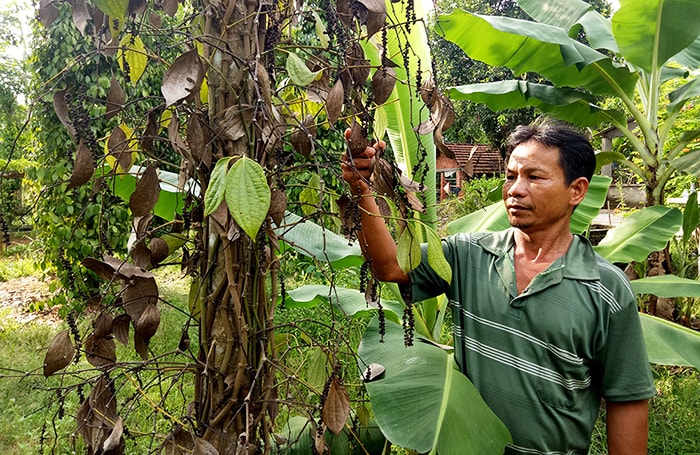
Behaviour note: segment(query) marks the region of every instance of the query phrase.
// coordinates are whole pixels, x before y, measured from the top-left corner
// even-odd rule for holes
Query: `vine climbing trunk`
[[[263,227],[254,239],[243,233],[223,202],[218,209],[204,219],[198,240],[203,247],[203,257],[199,267],[201,279],[194,284],[198,296],[200,331],[199,361],[203,368],[197,380],[195,394],[196,412],[202,437],[213,445],[220,454],[256,453],[259,449],[270,450],[270,438],[276,410],[273,404],[275,396],[274,348],[272,331],[275,291],[274,249],[269,247],[269,230]],[[259,60],[265,38],[266,10],[273,7],[257,1],[235,1],[211,2],[203,0],[205,22],[203,36],[203,61],[207,63],[208,101],[207,124],[217,133],[209,145],[213,163],[225,157],[246,157],[255,160],[264,168],[268,163],[261,132],[255,125],[264,121],[267,111],[260,93],[269,90],[269,80]],[[201,179],[206,184],[212,175],[206,176]]]

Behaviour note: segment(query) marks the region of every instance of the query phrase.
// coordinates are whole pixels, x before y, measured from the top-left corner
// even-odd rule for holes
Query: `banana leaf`
[[[350,243],[347,239],[328,230],[313,222],[306,220],[295,214],[287,212],[280,227],[274,230],[283,243],[282,248],[287,245],[299,252],[323,262],[330,262],[334,267],[343,268],[361,265],[364,260],[359,245],[355,243]]]
[[[366,383],[367,388],[378,425],[389,441],[400,446],[420,453],[461,454],[471,453],[483,455],[502,454],[511,437],[505,426],[490,410],[469,380],[457,369],[452,355],[433,344],[416,339],[412,347],[405,347],[403,327],[387,321],[384,342],[381,343],[376,317],[367,328],[358,351],[358,366],[362,370],[371,363],[382,365],[385,369],[383,376]]]
[[[633,213],[614,229],[609,230],[607,234],[594,249],[610,262],[624,263],[644,261],[651,252],[662,250],[673,236],[679,232],[682,224],[682,214],[679,209],[663,206],[651,206]]]
[[[690,366],[700,371],[700,333],[670,321],[645,314],[639,314],[643,331],[647,353],[651,363],[661,365]]]
[[[679,277],[675,275],[662,275],[637,279],[631,281],[633,291],[637,294],[652,294],[664,298],[689,297],[700,297],[700,281]]]

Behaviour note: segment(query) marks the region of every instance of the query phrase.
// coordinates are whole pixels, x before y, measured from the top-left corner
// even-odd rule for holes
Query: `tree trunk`
[[[196,385],[196,416],[201,425],[200,434],[222,454],[251,454],[263,449],[269,453],[271,426],[276,413],[273,359],[274,353],[272,328],[275,299],[275,272],[270,265],[276,264],[264,224],[256,239],[251,239],[239,229],[223,203],[217,211],[205,219],[199,240],[205,249],[200,268],[201,283],[198,291],[200,310],[200,365],[204,366]],[[246,131],[239,137],[219,133],[212,143],[213,162],[227,156],[245,156],[257,160],[265,167],[265,152],[256,146],[260,139],[251,111],[259,102],[260,82],[258,78],[260,51],[259,44],[264,42],[265,20],[260,14],[260,2],[231,0],[219,2],[204,1],[203,6],[214,13],[205,15],[204,58],[211,66],[207,74],[209,93],[209,124],[217,132],[225,116]],[[267,286],[269,278],[273,286]]]

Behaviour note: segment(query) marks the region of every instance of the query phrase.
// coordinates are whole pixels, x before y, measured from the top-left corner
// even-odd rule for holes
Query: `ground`
[[[17,322],[24,323],[33,321],[50,322],[56,322],[58,319],[56,309],[44,308],[38,311],[35,311],[37,304],[42,302],[46,302],[50,295],[49,286],[49,282],[43,281],[39,278],[30,276],[14,279],[4,282],[0,282],[0,314],[7,314],[13,317]]]

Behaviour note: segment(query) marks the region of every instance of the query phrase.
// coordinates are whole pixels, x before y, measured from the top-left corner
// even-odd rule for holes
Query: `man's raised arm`
[[[347,151],[342,155],[342,164],[343,178],[349,185],[352,193],[359,198],[359,205],[361,213],[361,225],[357,235],[364,257],[369,261],[376,278],[382,281],[404,284],[408,283],[409,279],[399,266],[396,256],[396,245],[382,216],[369,184],[372,168],[372,161],[378,149],[383,149],[385,145],[384,141],[380,141],[372,147],[368,147],[361,153],[351,158]],[[349,131],[345,137],[348,138]]]

